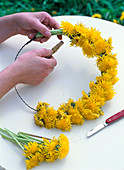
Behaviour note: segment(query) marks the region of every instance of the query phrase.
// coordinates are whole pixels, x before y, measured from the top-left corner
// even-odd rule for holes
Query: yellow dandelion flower
[[[79,25],[75,24],[74,26],[74,30],[75,34],[73,35],[78,35],[82,37],[82,38],[85,37],[86,31],[86,29],[84,25],[80,23]]]
[[[82,100],[87,100],[88,99],[88,95],[87,94],[83,89],[82,93],[83,97],[82,95]]]
[[[71,120],[72,124],[78,125],[82,125],[84,122],[84,120],[82,116],[79,112],[78,110],[75,110],[74,114],[71,116]]]
[[[75,103],[76,107],[79,111],[80,112],[82,112],[83,106],[83,101],[79,98]]]
[[[116,68],[118,63],[117,64],[117,60],[114,59],[106,56],[107,55],[103,55],[102,57],[97,59],[97,65],[100,71],[103,72],[104,72],[108,69],[112,68]]]
[[[58,112],[54,109],[52,108],[54,107],[49,107],[49,104],[44,102],[45,103],[39,102],[37,106],[37,114],[34,115],[35,123],[40,126],[42,127],[44,126],[49,129],[52,128],[56,127],[55,126],[56,119],[57,113]]]
[[[107,41],[106,39],[106,53],[105,51],[106,55],[110,56],[110,53],[112,55],[111,52],[113,48],[112,45],[112,38],[110,36]],[[116,55],[115,53],[114,55]],[[111,57],[112,57],[113,56],[111,56]]]
[[[36,151],[37,153],[38,147],[38,143],[34,142],[29,142],[28,145],[24,145],[24,149],[25,147],[24,152],[25,152],[24,156],[27,157],[35,153]]]
[[[78,36],[74,37],[71,41],[70,46],[77,46],[82,47],[85,39],[82,37],[82,38]]]
[[[71,23],[62,21],[61,24],[61,28],[62,28],[64,33],[66,34],[64,35],[73,36],[74,28],[74,27]]]
[[[91,33],[90,37],[88,36],[86,37],[90,38],[93,43],[97,41],[102,38],[101,36],[101,32],[97,30],[95,30],[97,29],[92,27],[89,29],[90,35]]]
[[[113,86],[118,80],[117,76],[116,78],[117,72],[117,70],[113,69],[109,69],[111,70],[107,70],[107,72],[102,74],[101,76],[96,77],[96,81],[99,83],[101,81],[110,81],[112,84]],[[109,73],[108,74],[108,72],[109,72]]]
[[[92,15],[93,18],[102,18],[102,15],[95,13],[97,14]]]
[[[117,24],[119,22],[115,19],[113,19],[113,22]]]
[[[72,129],[71,124],[71,115],[65,115],[67,114],[62,112],[64,111],[58,110],[58,113],[62,115],[61,118],[59,118],[56,122],[56,128],[60,129],[64,131],[70,131],[71,127]]]
[[[89,109],[84,109],[84,112],[82,113],[83,117],[87,120],[91,120],[94,119],[99,118],[99,115],[95,113],[94,113]]]
[[[49,140],[44,140],[44,142],[45,142],[43,146],[44,148],[44,153],[46,162],[54,162],[57,158],[56,154],[55,153],[56,145],[58,144],[58,140],[57,143],[55,140],[47,141]]]
[[[120,79],[116,77],[117,73],[117,69],[111,68],[112,69],[108,69],[106,72],[106,74],[108,74],[112,77],[111,81],[113,85]]]
[[[115,91],[112,89],[110,89],[108,93],[107,91],[105,94],[105,100],[107,101],[112,99],[115,94]]]
[[[34,168],[35,166],[39,166],[39,163],[37,155],[32,155],[32,157],[29,157],[29,158],[25,160],[26,165],[26,169],[28,170]]]
[[[96,54],[97,55],[101,55],[99,54],[105,53],[106,48],[106,44],[105,40],[101,39],[100,39],[94,43],[94,47],[95,45],[94,50]]]
[[[44,126],[49,129],[52,128],[56,127],[55,126],[56,119],[57,113],[58,112],[51,107],[48,107],[45,115],[44,114],[44,119],[45,125]]]
[[[38,101],[38,104],[36,108],[38,112],[43,108],[46,108],[50,105],[48,103],[44,102],[42,104],[41,100],[39,103]]]
[[[35,8],[31,8],[31,11],[35,11]]]
[[[62,159],[66,157],[69,151],[69,141],[67,137],[63,134],[61,134],[58,139],[58,145],[56,147],[56,154],[58,155],[58,159]]]
[[[38,115],[39,114],[34,114],[34,116],[35,124],[41,127],[45,126],[44,125],[44,123],[42,119],[40,121],[40,119]]]
[[[93,49],[93,47],[94,49],[93,44],[89,43],[87,39],[85,42],[86,43],[84,43],[82,48],[83,54],[87,56],[88,57],[94,57]]]
[[[40,152],[38,151],[35,155],[37,156],[39,164],[40,162],[41,164],[44,160],[45,162],[45,157],[44,152]]]
[[[54,15],[57,14],[57,11],[52,11],[53,16]]]
[[[85,107],[83,108],[88,109],[89,109],[93,112],[99,112],[100,110],[99,106],[100,104],[100,103],[91,97],[89,97],[87,101],[85,103]]]
[[[124,11],[120,14],[123,16],[124,16]]]
[[[82,116],[77,109],[76,107],[76,109],[72,108],[69,108],[67,111],[70,116],[71,114],[71,120],[72,124],[76,124],[79,125],[83,124],[84,120]]]
[[[120,18],[121,21],[124,20],[124,16],[123,14]]]
[[[101,81],[96,85],[104,89],[105,90],[110,91],[108,90],[113,89],[113,87],[111,81],[107,81],[103,80]]]

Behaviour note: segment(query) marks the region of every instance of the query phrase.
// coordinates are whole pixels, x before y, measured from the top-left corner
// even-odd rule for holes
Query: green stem
[[[23,151],[24,149],[24,148],[21,143],[17,140],[15,135],[13,134],[14,133],[9,130],[7,128],[6,130],[9,134],[15,141],[20,147]]]
[[[8,132],[5,130],[1,128],[0,127],[0,131],[8,135]]]
[[[24,138],[28,139],[42,143],[44,143],[44,141],[37,139],[26,134],[22,132],[17,133],[20,134],[18,135]]]
[[[21,132],[19,132],[19,133],[30,136],[38,138],[44,138],[48,140],[52,140],[49,138],[40,136],[27,133]]]
[[[21,143],[25,143],[32,142],[35,141],[27,138],[24,138],[24,137],[20,135],[21,136],[15,138]]]
[[[11,138],[7,136],[2,132],[0,132],[0,133],[2,136],[4,138],[14,143],[16,143],[15,140],[14,140]]]
[[[6,128],[4,129],[0,128],[0,132],[1,131],[6,134],[10,136],[9,130],[13,135],[18,136],[13,132],[11,131]]]
[[[54,35],[64,35],[64,34],[62,30],[63,29],[58,29],[54,30],[50,30],[51,36]],[[42,34],[38,32],[36,35],[36,38],[41,38],[45,36],[43,35]]]

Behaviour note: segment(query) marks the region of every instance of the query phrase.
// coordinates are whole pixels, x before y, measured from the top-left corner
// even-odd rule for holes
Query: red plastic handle
[[[123,117],[124,117],[124,110],[121,111],[115,114],[107,119],[106,120],[107,125],[108,124],[113,123],[113,122],[118,120]]]

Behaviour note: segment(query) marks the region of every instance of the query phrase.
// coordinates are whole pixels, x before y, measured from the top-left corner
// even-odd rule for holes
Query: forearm
[[[7,68],[0,72],[0,98],[1,98],[17,84],[15,80],[16,80],[15,71],[13,68],[14,67],[8,66]]]
[[[0,18],[0,43],[1,43],[7,39],[14,35],[16,35],[16,20],[15,19],[16,15],[14,14],[12,15],[5,16]]]

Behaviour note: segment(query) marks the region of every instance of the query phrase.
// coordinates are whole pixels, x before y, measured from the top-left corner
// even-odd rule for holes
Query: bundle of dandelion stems
[[[30,169],[31,169],[36,166],[39,166],[39,162],[40,163],[44,161],[49,162],[53,162],[57,159],[63,159],[68,154],[69,150],[69,143],[68,139],[64,134],[60,134],[60,135],[57,140],[54,136],[53,139],[51,139],[44,137],[30,134],[22,132],[17,133],[17,134],[5,128],[4,129],[0,128],[0,133],[2,136],[4,138],[16,144],[22,149],[24,153],[23,154],[26,158],[26,160],[25,161],[27,170]]]
[[[85,119],[91,120],[94,119],[99,118],[99,116],[104,114],[102,107],[105,103],[107,101],[112,99],[115,93],[113,86],[118,80],[117,75],[117,68],[118,62],[115,54],[112,53],[112,38],[104,39],[101,37],[101,33],[94,28],[87,28],[81,23],[73,25],[71,23],[62,21],[61,24],[61,29],[57,30],[51,30],[51,35],[66,35],[70,40],[70,46],[79,47],[81,48],[83,53],[86,57],[90,58],[97,57],[96,63],[98,68],[100,72],[100,75],[96,77],[96,80],[89,83],[90,90],[87,94],[85,91],[81,91],[83,96],[76,101],[70,98],[66,103],[61,104],[57,110],[52,107],[50,107],[48,103],[44,102],[39,102],[36,108],[37,112],[34,116],[35,121],[36,125],[50,129],[51,128],[56,128],[60,129],[64,131],[68,131],[72,128],[72,124],[79,125],[83,124]],[[37,35],[38,37],[42,36],[39,32]]]

